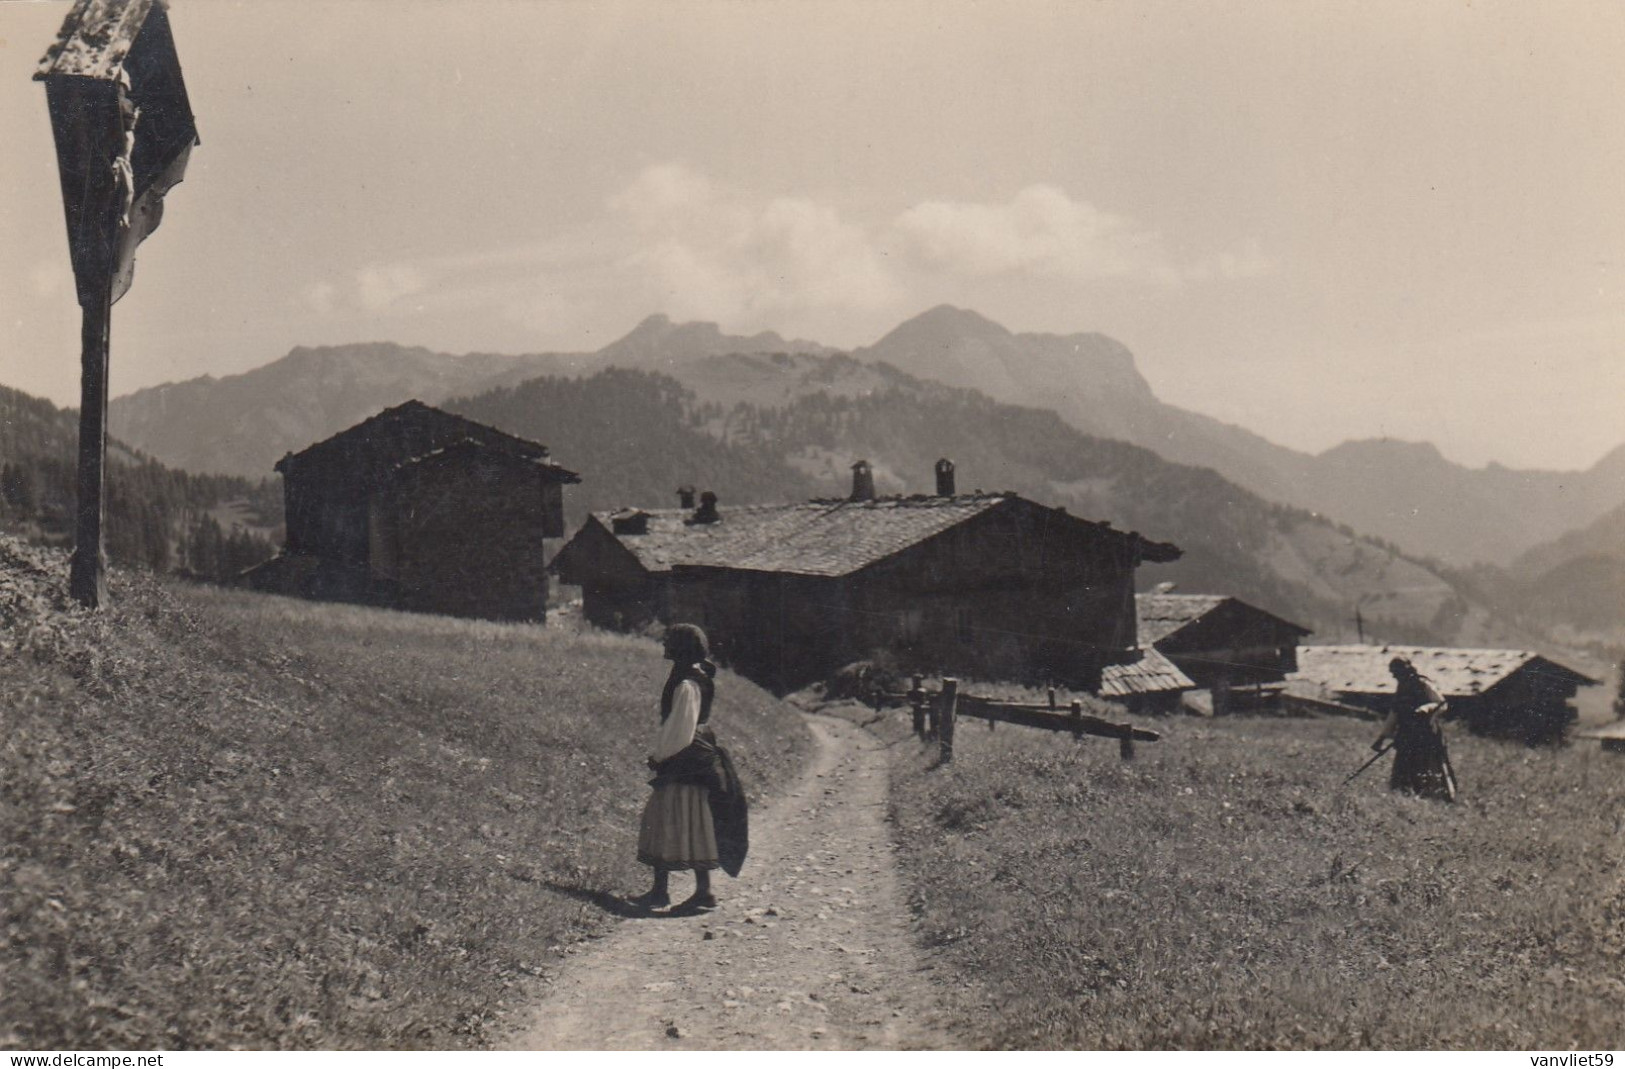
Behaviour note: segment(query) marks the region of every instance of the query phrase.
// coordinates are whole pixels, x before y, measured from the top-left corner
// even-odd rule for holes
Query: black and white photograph
[[[1625,5],[1585,0],[0,0],[0,1047],[18,1064],[162,1066],[170,1051],[1491,1051],[1507,1064],[1609,1067],[1625,1047]],[[83,1052],[144,1052],[141,1062],[73,1062]]]

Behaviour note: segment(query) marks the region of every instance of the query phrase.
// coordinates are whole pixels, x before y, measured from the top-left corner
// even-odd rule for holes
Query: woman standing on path
[[[664,642],[665,656],[673,665],[661,696],[661,721],[647,765],[657,774],[651,782],[653,791],[641,819],[637,859],[655,870],[652,889],[633,902],[650,910],[670,905],[669,873],[674,870],[693,870],[696,881],[695,893],[672,912],[693,913],[715,908],[716,902],[711,886],[711,872],[723,863],[712,806],[714,794],[730,799],[741,795],[728,758],[718,745],[709,723],[714,694],[715,667],[709,660],[705,633],[695,625],[679,624],[668,628]],[[737,837],[725,828],[725,839]],[[726,866],[737,874],[737,863]]]

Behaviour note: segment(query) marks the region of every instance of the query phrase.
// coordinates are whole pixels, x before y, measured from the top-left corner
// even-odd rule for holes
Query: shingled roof
[[[1103,669],[1100,696],[1108,698],[1174,692],[1196,689],[1196,684],[1160,652],[1150,647],[1144,647],[1142,659],[1131,664],[1109,665]]]
[[[580,482],[579,475],[550,461],[547,447],[413,399],[384,410],[367,419],[295,453],[288,454],[274,465],[274,470],[286,473],[294,463],[337,449],[346,450],[345,456],[359,457],[362,466],[386,470],[450,450],[485,449],[537,464],[564,482]]]
[[[1201,620],[1227,603],[1233,603],[1258,616],[1267,617],[1304,635],[1312,633],[1307,629],[1230,596],[1220,595],[1178,594],[1136,594],[1137,630],[1139,646],[1148,649],[1157,643]]]
[[[821,576],[838,576],[852,573],[1010,500],[1003,495],[972,495],[950,498],[892,498],[863,501],[815,501],[786,505],[738,506],[727,509],[723,520],[715,523],[691,523],[692,511],[679,509],[647,510],[647,533],[617,536],[648,572],[663,572],[678,567],[718,567]],[[609,528],[612,513],[593,514]]]
[[[1336,693],[1369,695],[1394,694],[1396,682],[1388,667],[1391,660],[1399,656],[1408,660],[1447,698],[1461,698],[1483,693],[1523,669],[1558,675],[1570,685],[1595,685],[1597,681],[1526,650],[1443,648],[1390,645],[1347,645],[1343,646],[1300,646],[1297,653],[1299,669],[1290,679],[1310,682]]]
[[[533,455],[528,452],[516,451],[492,446],[475,438],[465,438],[396,464],[395,470],[404,471],[469,457],[490,459],[504,463],[535,468],[556,481],[568,483],[580,483],[580,476],[559,465],[544,455]]]
[[[626,532],[613,535],[648,572],[657,573],[685,567],[710,567],[828,577],[849,575],[982,514],[1017,502],[1042,509],[1014,494],[891,497],[868,500],[820,500],[786,505],[738,506],[725,509],[719,523],[694,523],[692,511],[679,509],[644,510],[647,526],[643,533]],[[1145,541],[1135,534],[1113,530],[1109,525],[1068,517],[1111,536],[1136,539],[1153,554],[1178,553],[1174,547]],[[592,514],[606,531],[613,531],[614,511]]]
[[[1200,619],[1228,599],[1221,595],[1141,594],[1135,596],[1138,626],[1138,642],[1142,648],[1150,648],[1154,643]]]

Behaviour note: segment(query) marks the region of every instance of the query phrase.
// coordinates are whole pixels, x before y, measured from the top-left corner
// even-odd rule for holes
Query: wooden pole
[[[1120,759],[1127,761],[1132,760],[1135,755],[1134,740],[1129,736],[1124,734],[1119,740]]]
[[[944,677],[941,698],[941,719],[939,725],[940,756],[943,763],[951,762],[953,756],[957,701],[957,693],[958,683],[957,679]]]
[[[111,278],[105,288],[82,309],[81,400],[77,482],[76,537],[70,570],[70,596],[87,607],[96,608],[106,601],[103,519],[111,300]]]
[[[1076,726],[1074,728],[1074,737],[1081,742],[1084,736],[1081,730],[1082,724],[1083,707],[1080,699],[1074,699],[1070,704],[1070,713]]]
[[[922,740],[925,736],[925,696],[923,688],[923,677],[915,674],[912,678],[912,687],[908,695],[912,708],[912,726],[914,735]]]

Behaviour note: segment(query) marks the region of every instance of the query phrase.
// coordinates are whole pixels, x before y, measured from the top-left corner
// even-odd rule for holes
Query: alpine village
[[[135,247],[210,181],[173,21],[164,0],[75,0],[36,76],[46,87],[74,279],[53,298],[84,317],[80,408],[0,384],[0,901],[0,1046],[17,1050],[602,1048],[1614,1049],[1624,1044],[1625,860],[1625,443],[1582,470],[1465,466],[1429,444],[1375,436],[1314,453],[1281,445],[1267,405],[1244,427],[1160,399],[1127,346],[1102,333],[1018,333],[967,307],[938,303],[844,348],[654,313],[596,349],[507,355],[375,342],[296,346],[281,356],[224,338],[238,369],[117,391],[125,336],[107,322],[132,281]],[[705,675],[697,739],[715,736],[738,804],[734,862],[651,861],[649,841],[677,680]],[[697,627],[704,660],[672,652]],[[711,786],[718,841],[733,835]]]

